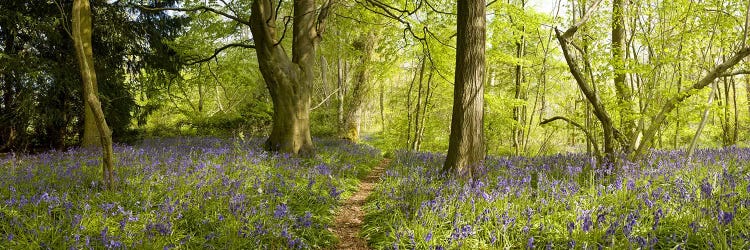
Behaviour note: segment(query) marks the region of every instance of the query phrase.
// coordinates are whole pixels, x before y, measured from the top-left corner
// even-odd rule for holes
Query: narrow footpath
[[[345,201],[341,209],[338,213],[335,219],[335,224],[332,230],[338,238],[339,242],[335,249],[361,250],[368,249],[367,245],[367,241],[359,236],[362,226],[365,214],[363,207],[367,198],[373,190],[379,181],[382,174],[386,166],[390,163],[391,159],[385,158],[377,166],[372,169],[368,176],[359,183],[358,191],[351,197]]]

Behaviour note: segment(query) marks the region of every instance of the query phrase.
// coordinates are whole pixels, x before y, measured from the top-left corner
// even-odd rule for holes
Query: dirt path
[[[335,224],[332,229],[340,241],[334,249],[346,249],[359,250],[368,249],[366,240],[359,237],[359,233],[362,227],[365,212],[362,210],[366,199],[375,187],[386,166],[390,163],[390,159],[384,159],[375,167],[374,167],[367,177],[360,182],[357,192],[345,202],[335,218]]]

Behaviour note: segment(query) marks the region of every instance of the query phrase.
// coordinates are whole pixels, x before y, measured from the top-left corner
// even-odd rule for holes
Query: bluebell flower
[[[282,203],[282,204],[277,205],[275,210],[274,213],[274,217],[278,219],[279,218],[281,218],[287,215],[288,211],[288,208],[286,204]]]
[[[534,238],[533,236],[529,238],[527,244],[527,249],[534,249]]]
[[[425,237],[425,242],[429,242],[432,238],[433,236],[432,231],[430,231]]]
[[[712,194],[713,188],[711,184],[705,177],[701,182],[700,188],[701,190],[701,194],[704,199],[708,199],[712,197]]]

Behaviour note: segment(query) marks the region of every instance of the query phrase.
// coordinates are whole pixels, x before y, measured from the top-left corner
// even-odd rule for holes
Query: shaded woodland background
[[[653,148],[687,148],[703,120],[706,124],[696,143],[699,147],[746,146],[750,117],[750,79],[744,76],[745,60],[714,78],[706,88],[687,91],[713,69],[745,46],[747,4],[741,1],[562,1],[549,13],[538,13],[529,1],[516,1],[495,1],[488,3],[484,119],[487,154],[540,155],[561,152],[592,152],[606,147],[606,132],[597,117],[596,109],[581,91],[565,60],[553,28],[563,31],[585,19],[574,35],[566,38],[574,45],[569,48],[582,76],[608,112],[614,127],[628,140],[612,146],[624,150],[639,141],[663,108],[680,93],[693,95],[674,106],[646,144]],[[253,49],[247,48],[255,41],[248,26],[210,11],[150,11],[143,8],[181,8],[208,7],[248,20],[252,5],[246,1],[92,1],[93,43],[100,96],[115,142],[132,142],[145,137],[187,135],[246,136],[267,136],[271,131],[273,106]],[[403,148],[444,152],[448,145],[455,65],[456,13],[452,3],[441,1],[382,2],[364,1],[338,2],[329,10],[325,33],[315,50],[311,96],[310,126],[313,136],[335,136],[364,141],[387,149]],[[0,147],[2,151],[36,151],[85,145],[82,91],[72,40],[68,34],[72,1],[6,1],[0,4],[0,61],[1,100]],[[292,2],[282,2],[275,16],[282,47],[292,48]],[[539,123],[558,115],[581,125],[580,129],[566,122]]]

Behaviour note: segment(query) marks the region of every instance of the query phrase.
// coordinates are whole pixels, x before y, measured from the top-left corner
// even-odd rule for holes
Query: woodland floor
[[[335,249],[345,249],[358,250],[369,249],[367,245],[367,241],[359,236],[362,226],[365,213],[362,208],[366,202],[366,198],[370,195],[380,179],[385,167],[390,163],[391,159],[383,159],[368,175],[365,179],[361,180],[356,193],[345,202],[335,218],[335,224],[332,230],[338,238],[339,242]]]

